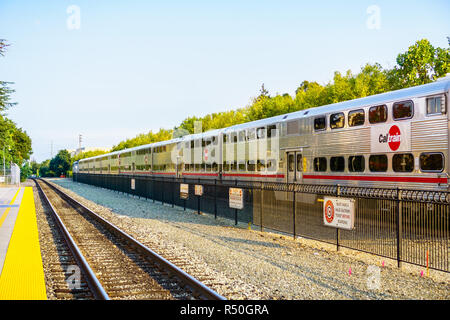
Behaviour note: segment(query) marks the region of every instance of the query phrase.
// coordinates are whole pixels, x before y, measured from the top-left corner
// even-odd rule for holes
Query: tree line
[[[4,162],[8,167],[11,162],[17,164],[21,169],[21,177],[23,181],[30,173],[30,166],[28,162],[32,153],[32,141],[26,132],[10,119],[6,117],[8,108],[9,109],[13,107],[18,103],[11,102],[11,94],[15,92],[15,90],[11,89],[12,82],[0,81],[0,166],[3,166]],[[4,56],[6,49],[9,45],[6,40],[0,38],[0,57]]]
[[[196,121],[202,121],[202,131],[222,128],[251,121],[258,120],[301,110],[354,99],[432,82],[450,72],[450,38],[447,37],[449,48],[434,47],[427,38],[420,40],[408,48],[406,52],[398,54],[396,60],[397,64],[392,69],[386,69],[377,63],[364,65],[358,73],[354,74],[349,70],[344,74],[336,71],[332,80],[323,85],[315,81],[303,81],[296,90],[294,97],[287,93],[270,95],[263,83],[258,96],[254,97],[249,105],[229,111],[208,114],[203,117],[191,116],[182,121],[180,125],[171,130],[161,128],[157,133],[150,132],[141,134],[133,138],[122,141],[113,147],[111,151],[116,151],[137,146],[171,139],[176,133],[183,132],[190,134],[194,133],[194,125]]]

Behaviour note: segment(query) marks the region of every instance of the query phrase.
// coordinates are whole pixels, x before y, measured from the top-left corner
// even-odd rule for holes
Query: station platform
[[[38,234],[36,214],[32,187],[8,187],[6,188],[0,188],[0,300],[47,300],[45,281]]]

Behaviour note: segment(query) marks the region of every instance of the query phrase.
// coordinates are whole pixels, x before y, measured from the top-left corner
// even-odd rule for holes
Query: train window
[[[211,172],[212,166],[211,164],[206,164],[206,170],[207,172]]]
[[[275,163],[276,165],[276,161],[273,159],[271,159],[267,161],[267,170],[270,171],[276,171],[276,168],[277,170]]]
[[[246,167],[245,163],[239,163],[239,171],[246,171]]]
[[[314,158],[314,171],[321,172],[325,172],[327,169],[327,161],[325,157],[321,157],[317,158]]]
[[[247,132],[248,140],[255,140],[256,138],[256,129],[254,128],[250,129]]]
[[[392,164],[393,170],[396,172],[412,172],[414,169],[414,156],[411,154],[395,154],[393,157]]]
[[[427,98],[427,115],[433,115],[444,114],[446,113],[445,102],[444,96],[435,96],[437,97],[433,97]]]
[[[330,160],[330,170],[336,172],[343,172],[345,169],[345,162],[344,157],[331,157]]]
[[[303,159],[301,154],[297,154],[297,162],[296,167],[298,172],[299,172],[303,171],[302,160]]]
[[[245,131],[240,131],[238,135],[239,138],[239,142],[241,142],[245,141]]]
[[[315,131],[324,130],[326,127],[326,118],[324,117],[319,117],[314,119],[314,129]]]
[[[348,168],[350,172],[364,172],[365,168],[365,161],[364,156],[350,156],[348,162]]]
[[[253,161],[248,161],[247,164],[247,170],[250,171],[255,171],[256,167],[255,162]]]
[[[225,171],[229,171],[230,169],[230,165],[226,162],[224,162],[223,165],[223,170]]]
[[[387,109],[386,105],[382,105],[378,106],[375,106],[370,108],[369,111],[369,122],[372,124],[386,122],[387,120]]]
[[[369,158],[369,167],[370,171],[375,172],[386,172],[388,167],[388,159],[386,155],[371,155]]]
[[[349,112],[348,115],[348,122],[350,127],[364,125],[365,119],[365,113],[363,109],[358,109],[360,110],[354,110]]]
[[[215,161],[212,166],[212,170],[215,172],[219,171],[218,170],[218,165]]]
[[[293,172],[295,171],[295,167],[294,156],[293,154],[289,154],[288,157],[288,166],[289,172]]]
[[[277,133],[276,132],[276,125],[270,125],[269,127],[268,125],[267,132],[267,136],[268,138],[275,137],[276,137]]]
[[[344,113],[338,113],[330,115],[330,128],[333,129],[343,128],[345,124],[345,118]]]
[[[219,140],[218,136],[215,136],[211,139],[213,139],[213,145],[217,145]]]
[[[231,141],[230,142],[236,143],[237,141],[237,133],[232,133],[231,136]]]
[[[233,171],[237,171],[237,163],[235,160],[232,164],[231,162],[231,170]]]
[[[422,153],[420,156],[420,169],[425,172],[442,172],[444,168],[444,157],[442,153]]]
[[[392,112],[393,110],[393,116],[394,120],[399,120],[412,118],[413,114],[413,102],[411,101],[406,101],[402,102],[395,103],[394,102]]]
[[[299,122],[298,120],[295,120],[287,122],[287,135],[299,134]]]
[[[265,139],[266,137],[266,128],[264,127],[262,127],[257,129],[257,139]]]
[[[265,171],[265,161],[263,160],[258,160],[257,163],[257,171]]]

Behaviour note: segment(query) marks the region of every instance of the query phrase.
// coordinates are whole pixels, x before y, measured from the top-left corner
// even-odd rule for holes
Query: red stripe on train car
[[[182,175],[191,176],[218,176],[218,174],[216,173],[184,173],[183,171]]]
[[[370,181],[393,182],[406,182],[427,183],[442,183],[447,184],[447,178],[442,178],[420,177],[404,177],[382,176],[344,176],[322,175],[303,175],[303,179],[312,179],[321,180],[319,179],[328,180],[343,180],[366,181]]]
[[[246,177],[251,177],[268,178],[283,178],[286,176],[282,174],[265,175],[259,174],[223,174],[223,176],[229,176]]]

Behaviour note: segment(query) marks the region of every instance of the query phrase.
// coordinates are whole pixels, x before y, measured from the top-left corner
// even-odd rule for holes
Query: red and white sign
[[[208,149],[204,149],[204,160],[207,161],[208,159]]]
[[[399,123],[384,125],[373,125],[370,130],[371,130],[371,153],[382,153],[404,151],[411,151],[411,130],[410,123]]]
[[[355,199],[341,198],[324,197],[323,217],[324,225],[327,226],[349,230],[352,230],[354,227],[354,207]]]

